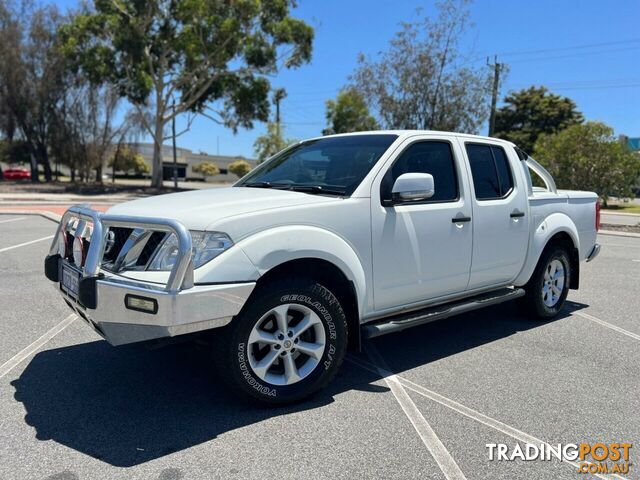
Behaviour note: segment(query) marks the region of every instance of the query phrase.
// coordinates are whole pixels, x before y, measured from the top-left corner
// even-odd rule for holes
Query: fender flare
[[[516,286],[523,286],[528,282],[536,267],[542,253],[553,236],[559,233],[565,233],[569,235],[576,249],[580,250],[580,244],[578,231],[574,223],[569,216],[563,213],[553,213],[539,223],[530,239],[527,255],[523,268],[513,283]]]
[[[240,247],[256,268],[261,276],[273,268],[286,262],[306,258],[314,258],[328,261],[340,269],[347,278],[354,285],[359,311],[364,312],[366,303],[366,277],[362,262],[351,245],[346,240],[332,232],[318,227],[291,225],[271,228],[252,235],[238,242],[235,246]]]

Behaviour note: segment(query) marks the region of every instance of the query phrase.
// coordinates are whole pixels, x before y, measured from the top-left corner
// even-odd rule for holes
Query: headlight
[[[191,231],[192,243],[192,260],[194,268],[198,268],[211,260],[232,246],[233,242],[225,233],[217,232],[213,232]],[[177,238],[174,234],[170,234],[163,242],[156,252],[147,269],[158,271],[168,271],[172,269],[176,261],[178,250],[178,243]]]

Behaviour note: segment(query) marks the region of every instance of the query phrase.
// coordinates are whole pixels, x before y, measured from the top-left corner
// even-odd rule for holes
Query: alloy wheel
[[[302,305],[289,303],[276,306],[263,315],[255,324],[249,336],[248,343],[248,359],[252,370],[262,381],[274,385],[292,385],[306,378],[316,369],[323,355],[326,344],[326,335],[324,325],[317,314],[311,309]]]
[[[544,303],[547,307],[552,308],[559,302],[564,288],[565,280],[565,269],[561,261],[557,259],[552,259],[545,269],[544,274],[542,290],[542,298]]]

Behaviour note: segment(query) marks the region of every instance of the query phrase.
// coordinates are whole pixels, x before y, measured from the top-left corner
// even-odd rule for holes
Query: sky
[[[498,55],[498,62],[509,64],[509,72],[500,92],[500,100],[509,92],[534,85],[546,85],[552,92],[571,97],[588,120],[599,120],[614,128],[616,134],[640,136],[640,0],[535,0],[476,0],[470,7],[470,19],[474,24],[461,41],[461,51],[476,59],[476,66],[486,68],[486,57]],[[325,103],[348,83],[360,53],[373,58],[381,51],[386,50],[400,23],[414,20],[417,7],[430,16],[436,16],[435,1],[384,0],[300,0],[292,13],[315,28],[312,62],[297,69],[281,71],[272,81],[272,87],[284,87],[289,95],[280,105],[287,138],[300,139],[318,136],[325,125]],[[178,146],[211,154],[253,156],[253,143],[265,130],[265,125],[257,122],[252,130],[239,130],[237,134],[204,118],[195,119],[189,132],[178,138]],[[76,4],[75,0],[53,0],[63,10]],[[179,119],[177,130],[185,123]],[[480,134],[487,133],[484,126]]]

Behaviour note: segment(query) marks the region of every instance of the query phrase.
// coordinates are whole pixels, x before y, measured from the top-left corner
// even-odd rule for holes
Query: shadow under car
[[[150,350],[135,344],[113,348],[103,340],[42,351],[32,359],[19,377],[11,383],[15,390],[15,399],[23,404],[26,411],[25,422],[35,429],[38,440],[51,440],[114,466],[131,467],[214,439],[220,434],[277,416],[321,407],[332,402],[335,395],[350,390],[386,392],[387,388],[373,384],[381,377],[349,362],[345,363],[332,383],[309,400],[291,406],[274,408],[238,401],[215,377],[208,352],[189,343],[176,344],[162,349]],[[504,304],[465,315],[418,327],[374,340],[381,353],[391,360],[398,373],[545,324],[524,319],[513,305]],[[579,304],[567,304],[562,316],[584,306]],[[353,356],[366,361],[364,354],[349,353]]]

